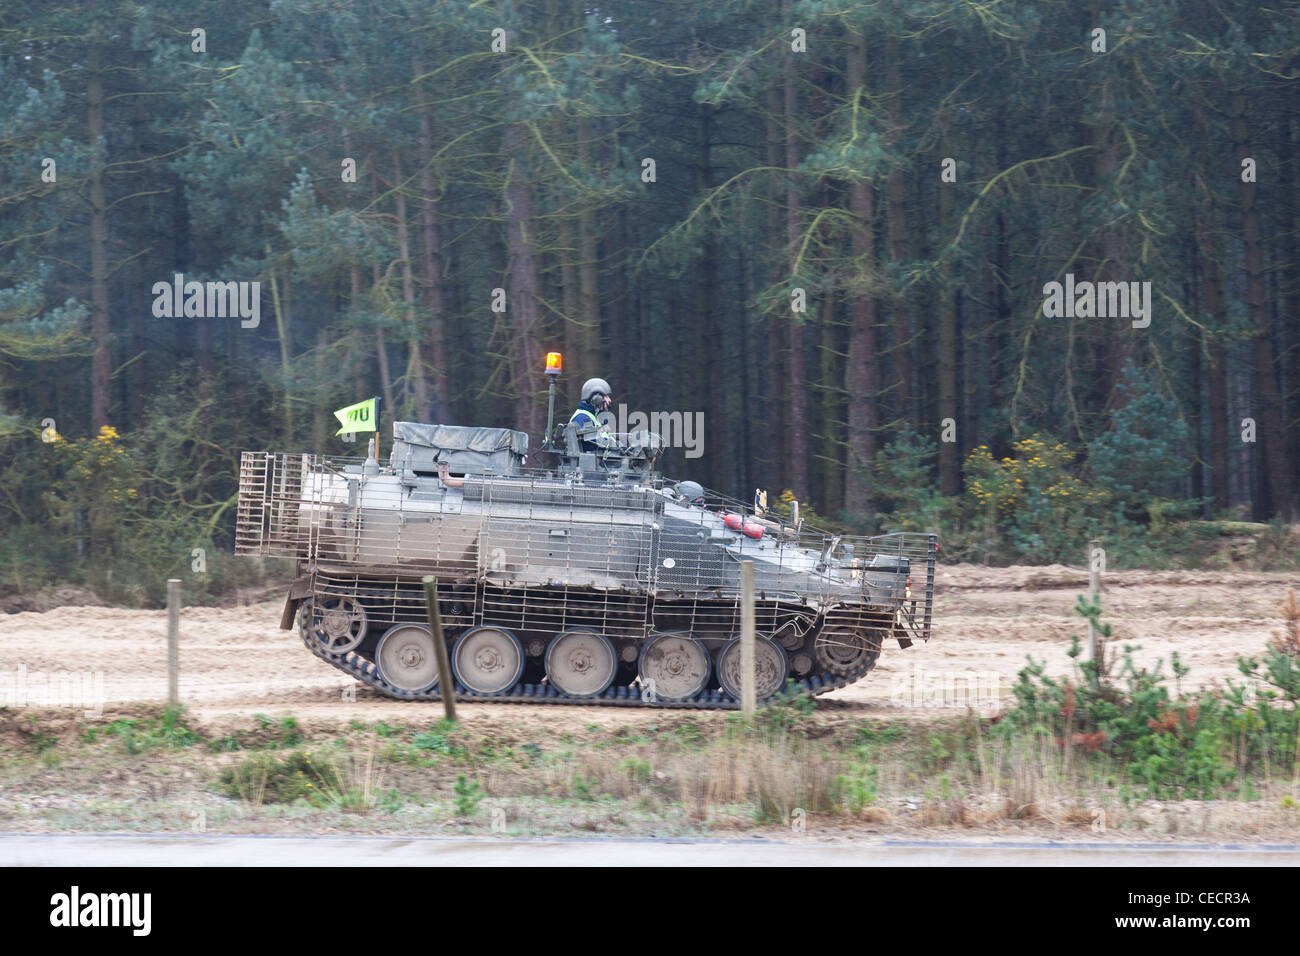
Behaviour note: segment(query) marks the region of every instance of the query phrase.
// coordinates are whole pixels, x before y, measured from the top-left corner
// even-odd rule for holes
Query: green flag
[[[334,413],[342,425],[336,435],[357,432],[378,432],[378,398],[372,398],[335,411]]]

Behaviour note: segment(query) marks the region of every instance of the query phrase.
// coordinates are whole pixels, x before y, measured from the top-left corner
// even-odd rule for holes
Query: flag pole
[[[380,462],[380,422],[382,411],[382,396],[375,396],[375,407],[376,411],[375,418],[375,434],[374,438],[375,460],[377,464]]]

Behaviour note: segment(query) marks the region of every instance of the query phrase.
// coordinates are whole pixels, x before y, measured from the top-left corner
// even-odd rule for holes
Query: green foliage
[[[874,805],[879,797],[879,772],[870,746],[859,745],[857,751],[856,758],[848,762],[844,770],[833,779],[831,786],[831,798],[834,803],[855,815],[860,813],[865,808]]]
[[[769,504],[770,509],[780,515],[788,518],[792,516],[794,503],[797,497],[791,489],[784,489],[775,502]],[[823,520],[808,502],[799,502],[799,516],[801,520],[814,524],[818,524]]]
[[[786,708],[794,713],[805,717],[810,715],[816,710],[816,701],[806,689],[792,678],[788,678],[785,686],[774,700],[772,705]]]
[[[252,716],[258,726],[260,742],[264,745],[268,743],[272,746],[288,749],[299,745],[303,739],[301,728],[296,718],[290,715],[284,715],[278,719],[262,713],[257,713]]]
[[[877,727],[864,724],[857,727],[854,734],[855,746],[862,747],[877,743],[890,743],[902,739],[905,735],[904,729],[896,724],[889,724]]]
[[[643,785],[649,782],[651,775],[652,767],[649,761],[639,757],[633,756],[625,759],[620,763],[618,769],[627,774],[638,783]]]
[[[1031,564],[1077,560],[1081,544],[1095,525],[1089,514],[1102,499],[1101,493],[1085,484],[1070,471],[1075,455],[1064,443],[1043,435],[1035,435],[1012,444],[1013,454],[996,460],[986,446],[977,447],[967,458],[965,466],[967,501],[972,524],[988,552],[1008,553]]]
[[[395,789],[384,792],[382,788],[382,772],[376,766],[375,755],[372,751],[363,755],[347,754],[331,765],[333,780],[323,779],[317,795],[322,805],[331,809],[354,813],[365,813],[377,806],[392,812],[401,806],[401,797]]]
[[[1239,131],[1285,131],[1294,103],[1273,91],[1300,50],[1299,28],[1284,7],[1244,3],[1135,5],[1109,28],[1112,56],[1089,53],[1072,4],[864,4],[835,0],[601,7],[577,5],[480,2],[198,0],[193,4],[103,0],[95,5],[15,3],[0,7],[0,182],[0,390],[0,590],[75,582],[121,604],[159,605],[167,577],[183,578],[187,602],[205,602],[275,570],[232,559],[236,457],[242,449],[357,453],[333,438],[329,409],[383,389],[393,416],[538,429],[542,403],[528,370],[538,350],[563,342],[583,374],[605,374],[634,407],[708,409],[710,445],[685,475],[746,499],[755,485],[788,489],[847,527],[941,530],[946,556],[993,562],[1078,560],[1081,541],[1098,532],[1122,544],[1115,560],[1157,564],[1217,557],[1188,547],[1183,463],[1211,444],[1203,393],[1256,344],[1279,348],[1279,374],[1296,344],[1291,194],[1238,215],[1238,183],[1215,175]],[[1109,318],[1045,319],[1043,282],[1065,274],[1154,282],[1157,325],[1140,334]],[[180,272],[192,280],[261,282],[261,327],[225,319],[150,315],[152,284]],[[989,452],[967,461],[968,492],[945,499],[935,492],[933,423],[954,416],[962,449]],[[1264,408],[1270,376],[1234,374],[1251,408]],[[1300,567],[1300,548],[1282,540],[1259,559],[1270,567]],[[1287,388],[1267,447],[1297,418],[1295,388]],[[194,22],[222,23],[198,59],[187,43]],[[1096,109],[1097,78],[1078,58],[1105,71],[1115,108]],[[53,416],[68,444],[45,449],[34,434]],[[498,287],[512,291],[509,315],[481,311]],[[935,161],[960,153],[955,179],[935,180]],[[1032,434],[1053,435],[1037,459],[1016,447]],[[1287,456],[1268,451],[1257,463],[1286,478]],[[1058,438],[1087,460],[1053,461]],[[492,51],[493,30],[507,20],[508,50]],[[806,312],[790,311],[793,289],[807,293]],[[1272,338],[1256,338],[1268,315],[1279,317]],[[192,570],[192,549],[205,549],[207,570]],[[44,160],[58,159],[58,179],[42,178]],[[806,51],[790,47],[794,28],[806,31]],[[1116,391],[1115,364],[1133,353]],[[1237,455],[1221,467],[1245,479]]]
[[[93,438],[56,441],[62,475],[52,483],[46,498],[54,529],[81,538],[82,547],[110,561],[120,556],[125,520],[139,494],[137,487],[138,471],[115,428],[106,426]]]
[[[323,807],[330,804],[330,793],[339,793],[345,784],[334,762],[305,751],[296,750],[282,756],[267,752],[259,752],[223,769],[217,778],[226,795],[257,805],[264,803],[283,804],[302,799],[314,806]]]
[[[962,495],[946,499],[936,492],[928,463],[934,443],[907,435],[883,448],[875,473],[884,508],[881,530],[938,530],[945,560],[993,563],[1080,563],[1087,540],[1098,537],[1107,551],[1108,564],[1117,568],[1198,567],[1222,561],[1218,523],[1189,521],[1201,501],[1164,498],[1159,493],[1181,474],[1182,464],[1147,459],[1173,450],[1180,429],[1171,426],[1175,439],[1142,437],[1148,416],[1170,412],[1168,401],[1148,391],[1114,414],[1118,426],[1091,446],[1088,467],[1080,465],[1078,452],[1063,441],[1039,434],[1011,443],[1011,454],[998,458],[983,444],[970,452],[964,463],[965,487]],[[1246,525],[1255,542],[1244,551],[1236,545],[1231,561],[1259,569],[1300,568],[1300,534],[1277,521],[1271,525]],[[1099,462],[1123,462],[1107,466],[1107,476],[1099,475]]]
[[[1110,493],[1122,508],[1130,511],[1151,512],[1154,521],[1161,508],[1160,493],[1177,493],[1176,482],[1185,475],[1190,461],[1187,451],[1188,431],[1176,402],[1156,389],[1153,382],[1130,362],[1126,364],[1119,387],[1120,404],[1110,412],[1110,428],[1089,445],[1089,468],[1099,486]]]
[[[995,728],[1005,740],[1025,735],[1050,741],[1082,759],[1107,759],[1119,764],[1127,780],[1143,786],[1150,797],[1212,799],[1237,783],[1243,774],[1293,771],[1295,767],[1300,720],[1295,704],[1300,697],[1300,646],[1281,638],[1270,646],[1267,662],[1239,658],[1242,674],[1273,686],[1256,695],[1252,685],[1229,683],[1228,690],[1187,696],[1171,696],[1159,663],[1153,671],[1138,666],[1132,658],[1136,647],[1125,645],[1117,674],[1104,656],[1099,666],[1079,661],[1081,639],[1075,634],[1069,655],[1076,660],[1077,680],[1048,677],[1044,664],[1030,658],[1013,689],[1016,705],[1000,719]],[[1076,612],[1100,625],[1103,639],[1110,637],[1109,627],[1100,621],[1100,605],[1079,598]],[[1174,677],[1180,682],[1189,670],[1174,654],[1170,662]]]
[[[454,723],[444,718],[434,729],[416,734],[413,741],[415,746],[422,750],[449,755],[456,751],[447,736]]]
[[[393,762],[399,762],[428,767],[435,766],[443,757],[449,757],[456,761],[469,761],[470,755],[464,744],[451,740],[449,736],[456,726],[455,722],[442,719],[430,730],[416,733],[409,744],[397,739],[401,731],[382,723],[374,726],[378,735],[391,741],[384,751],[385,758]],[[488,752],[482,752],[477,755],[478,759],[492,759],[494,755]]]
[[[75,548],[69,541],[51,535],[35,524],[24,524],[0,532],[0,594],[23,594],[58,580],[59,569],[69,567],[75,558]]]
[[[454,786],[456,815],[463,818],[470,817],[476,812],[479,805],[486,795],[480,784],[476,781],[469,781],[464,773],[458,775],[457,780]]]
[[[570,787],[573,795],[576,799],[586,802],[591,802],[597,799],[596,787],[598,782],[594,776],[590,778],[580,773],[572,777]]]
[[[880,501],[882,531],[940,532],[945,509],[945,500],[939,492],[932,463],[937,451],[937,443],[908,428],[904,428],[878,455],[873,472],[874,490]]]
[[[89,586],[106,599],[133,605],[162,605],[167,578],[180,577],[186,604],[205,604],[232,587],[261,581],[280,564],[236,561],[227,549],[232,541],[228,523],[235,513],[238,448],[248,437],[210,378],[187,368],[168,376],[148,409],[145,423],[127,439],[108,426],[94,437],[70,438],[58,432],[53,442],[43,442],[35,431],[0,443],[14,446],[15,456],[0,466],[0,479],[13,482],[12,504],[21,521],[7,525],[0,519],[0,557],[12,552],[14,561],[0,561],[0,590],[22,591],[39,582],[62,579]],[[37,485],[44,490],[37,496],[22,490]]]
[[[111,737],[120,742],[124,751],[130,755],[142,754],[158,748],[177,749],[187,748],[203,741],[202,737],[185,723],[182,709],[167,708],[159,716],[145,719],[124,718],[116,720],[103,727],[92,727],[83,734],[83,739],[90,744],[102,737]]]
[[[295,717],[286,715],[280,719],[278,726],[281,736],[280,746],[287,748],[296,747],[303,739],[300,727]]]
[[[774,698],[763,706],[756,708],[754,722],[755,729],[764,734],[775,734],[788,732],[798,727],[803,719],[813,714],[816,708],[815,699],[793,679],[788,679],[785,688]],[[739,715],[733,715],[733,723],[741,727],[743,723]]]
[[[53,750],[57,746],[58,740],[57,735],[40,728],[33,719],[32,726],[22,735],[26,743],[38,754],[45,754]]]

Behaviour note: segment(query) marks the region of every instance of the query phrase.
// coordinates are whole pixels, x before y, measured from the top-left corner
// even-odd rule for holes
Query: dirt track
[[[1070,634],[1086,635],[1086,623],[1073,612],[1076,596],[1086,590],[1086,572],[1060,567],[991,569],[971,566],[946,566],[938,570],[934,636],[929,644],[904,650],[887,647],[878,666],[866,680],[823,697],[835,709],[870,716],[927,716],[961,707],[962,696],[932,697],[945,687],[978,689],[983,698],[975,705],[989,710],[988,692],[1007,694],[1027,654],[1047,661],[1050,673],[1068,673]],[[279,601],[229,608],[189,608],[182,613],[181,695],[198,719],[220,723],[232,716],[256,713],[292,714],[309,723],[341,723],[353,719],[410,723],[435,714],[438,705],[400,703],[359,688],[355,701],[344,701],[342,690],[354,682],[306,652],[295,634],[278,630]],[[1287,588],[1300,585],[1296,575],[1281,573],[1110,571],[1106,576],[1102,603],[1118,644],[1139,643],[1138,663],[1152,666],[1175,650],[1191,669],[1184,686],[1194,688],[1237,676],[1236,656],[1259,654],[1278,623],[1278,606]],[[103,689],[109,704],[166,698],[166,612],[70,606],[43,612],[0,615],[0,638],[7,671],[0,671],[0,698],[20,665],[34,681],[40,673],[103,671]],[[468,703],[459,706],[465,722],[506,723],[543,717],[557,727],[654,720],[657,710]]]

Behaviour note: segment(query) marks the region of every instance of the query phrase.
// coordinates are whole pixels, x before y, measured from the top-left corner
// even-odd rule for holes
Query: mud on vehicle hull
[[[456,698],[608,705],[731,708],[740,706],[735,682],[723,678],[724,657],[739,633],[739,604],[734,601],[714,601],[709,626],[692,631],[687,626],[700,609],[675,600],[647,601],[631,594],[620,600],[607,594],[592,595],[600,610],[566,614],[568,625],[557,630],[551,618],[575,602],[571,589],[496,589],[454,585],[440,588],[439,605],[448,650],[453,653],[461,637],[479,627],[496,627],[518,642],[519,677],[497,690],[483,691],[457,681]],[[320,571],[302,580],[286,609],[306,647],[319,658],[388,697],[404,700],[441,700],[436,683],[429,687],[398,686],[389,680],[376,656],[383,637],[404,626],[427,630],[422,582],[413,578],[387,580]],[[756,609],[757,637],[768,659],[760,659],[759,702],[789,691],[820,695],[862,679],[874,666],[886,639],[908,639],[889,608],[840,605],[821,613],[787,602],[759,602]],[[562,634],[596,633],[602,619],[616,667],[609,683],[568,693],[548,678],[547,653]],[[699,688],[675,686],[670,679],[683,669],[645,660],[664,636],[696,642],[702,649]],[[331,637],[329,612],[341,610],[351,620],[364,615],[365,626],[354,646],[343,650]],[[527,609],[531,614],[491,614],[493,607]],[[670,676],[668,682],[646,677],[658,665]],[[609,627],[610,617],[619,617],[619,626]]]

